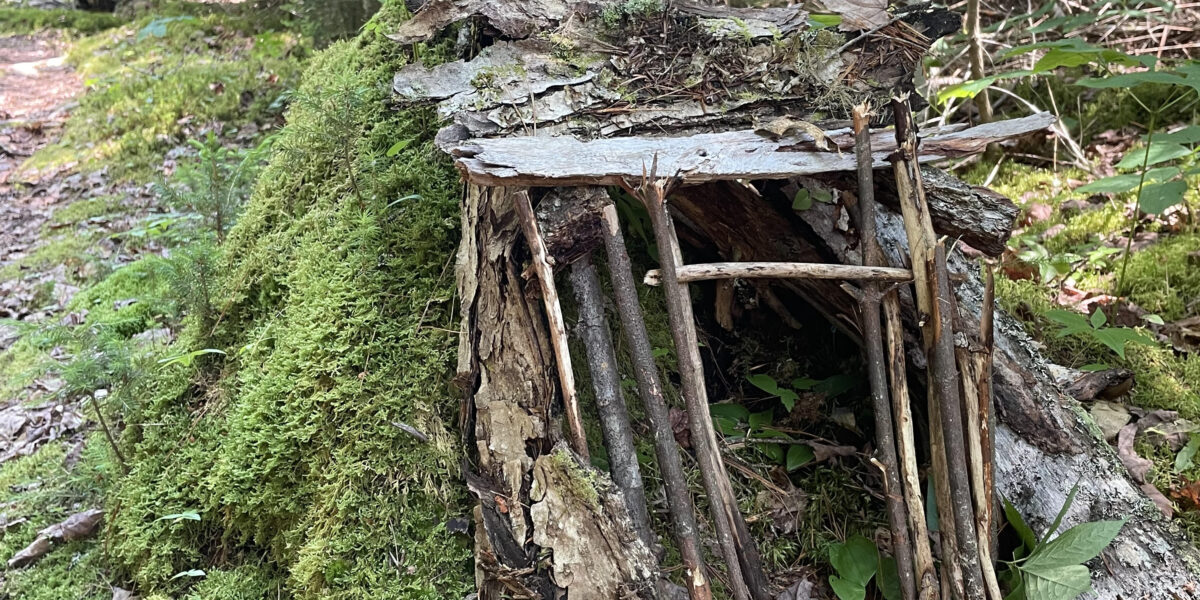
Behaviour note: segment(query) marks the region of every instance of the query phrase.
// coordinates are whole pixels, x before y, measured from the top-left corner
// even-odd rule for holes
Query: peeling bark
[[[635,597],[652,597],[653,559],[632,526],[619,493],[604,482],[607,477],[580,463],[569,451],[553,449],[562,436],[555,414],[562,411],[556,402],[555,369],[543,309],[529,297],[519,271],[518,250],[521,233],[515,200],[525,192],[517,189],[487,189],[470,186],[462,204],[463,235],[458,258],[458,290],[463,303],[458,384],[466,391],[469,414],[473,414],[473,433],[478,464],[467,468],[467,485],[480,501],[479,518],[484,534],[476,538],[481,597],[554,597],[562,587],[574,598],[612,598],[616,595],[592,595],[598,591],[631,590]],[[584,480],[596,491],[586,508],[564,488],[573,485],[571,477]],[[551,568],[538,568],[545,548],[553,550]]]

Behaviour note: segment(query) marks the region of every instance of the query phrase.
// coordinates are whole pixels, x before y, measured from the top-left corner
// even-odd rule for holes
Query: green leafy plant
[[[829,575],[829,584],[840,600],[862,600],[866,598],[868,584],[874,579],[880,594],[887,600],[898,600],[901,596],[898,577],[894,558],[881,556],[874,542],[862,536],[855,536],[830,548],[830,562],[837,575]]]
[[[1145,333],[1136,329],[1108,325],[1105,313],[1098,306],[1090,317],[1086,318],[1081,314],[1066,310],[1058,309],[1047,311],[1044,316],[1061,326],[1057,337],[1079,336],[1096,340],[1118,354],[1121,358],[1125,358],[1125,349],[1129,343],[1133,343],[1151,346],[1156,345],[1155,341]]]
[[[1078,489],[1076,485],[1045,534],[1039,539],[1007,498],[1004,502],[1005,515],[1023,543],[1014,551],[1014,560],[1008,563],[1008,578],[1011,591],[1005,600],[1071,600],[1091,589],[1089,571],[1084,564],[1094,558],[1113,541],[1124,525],[1125,520],[1100,521],[1082,523],[1068,529],[1053,539],[1049,539],[1059,527],[1073,502]]]

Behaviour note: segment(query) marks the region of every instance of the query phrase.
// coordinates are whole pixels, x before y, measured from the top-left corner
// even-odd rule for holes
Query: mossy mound
[[[213,284],[212,315],[194,311],[171,351],[174,355],[209,348],[225,351],[161,368],[126,407],[123,440],[131,473],[116,485],[109,500],[111,555],[142,592],[177,595],[194,582],[176,574],[198,568],[212,574],[191,589],[196,598],[257,597],[260,590],[301,598],[441,598],[462,596],[472,588],[470,538],[449,532],[446,521],[470,515],[457,475],[463,452],[455,428],[459,402],[449,386],[455,354],[452,259],[457,241],[458,176],[430,141],[437,125],[431,110],[395,111],[387,106],[391,76],[413,55],[380,35],[406,15],[402,2],[388,3],[359,39],[334,45],[313,59],[250,203],[222,249],[224,262]],[[428,434],[433,440],[423,445],[394,424],[404,422]],[[194,509],[202,520],[173,522],[157,518]],[[445,49],[419,48],[425,60],[435,60]],[[387,156],[401,140],[408,146]]]

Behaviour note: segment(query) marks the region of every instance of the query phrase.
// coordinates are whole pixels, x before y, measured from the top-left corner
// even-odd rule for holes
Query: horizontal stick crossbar
[[[912,272],[907,269],[886,267],[808,263],[776,262],[725,262],[681,266],[678,271],[678,281],[682,283],[710,280],[745,278],[814,279],[835,279],[903,282],[912,281]],[[661,284],[661,274],[659,269],[647,271],[644,284],[656,286]]]

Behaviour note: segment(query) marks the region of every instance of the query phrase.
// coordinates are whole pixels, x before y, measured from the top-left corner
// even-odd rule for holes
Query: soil
[[[0,37],[0,271],[25,257],[38,239],[38,234],[55,207],[72,199],[74,194],[64,194],[63,172],[25,173],[19,167],[37,150],[60,139],[63,124],[83,86],[72,69],[65,64],[64,44],[52,35]],[[24,305],[31,298],[22,278],[0,282],[0,318],[20,319],[29,315],[30,307]],[[0,349],[5,337],[0,331]]]

